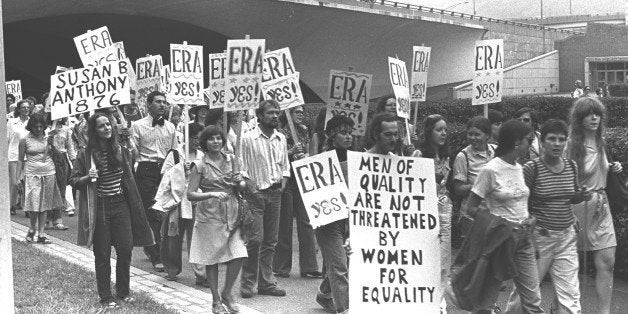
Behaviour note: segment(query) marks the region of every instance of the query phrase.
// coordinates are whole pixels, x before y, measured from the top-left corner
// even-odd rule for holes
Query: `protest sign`
[[[409,81],[405,62],[396,58],[388,57],[389,69],[389,75],[395,97],[396,97],[396,103],[397,116],[407,119],[410,119],[410,108]]]
[[[53,120],[98,109],[117,105],[130,103],[130,87],[128,73],[132,67],[131,61],[126,59],[91,67],[87,67],[68,71],[57,74],[51,76],[51,89],[50,93],[51,103],[51,114]]]
[[[354,123],[353,131],[353,135],[361,136],[365,135],[372,79],[372,75],[345,71],[330,70],[328,106],[326,116],[326,122],[336,115],[344,115],[352,119]]]
[[[170,92],[170,66],[168,65],[163,65],[162,70],[161,82],[161,86],[160,91],[164,92],[167,94],[171,93]]]
[[[112,45],[114,45],[107,27],[103,26],[95,30],[91,30],[74,38],[74,41],[81,60],[85,67],[95,65],[95,60],[99,57],[93,54]]]
[[[349,276],[349,296],[351,313],[438,313],[441,300],[441,270],[438,210],[433,160],[429,159],[353,152],[349,150],[348,155],[349,194],[351,242],[352,254],[349,274],[359,274]]]
[[[71,70],[73,69],[70,67],[56,66],[55,73],[56,74]]]
[[[173,103],[177,104],[200,105],[205,104],[203,97],[203,91],[204,87],[203,78],[203,61],[202,46],[196,45],[189,45],[185,44],[170,44],[170,89],[169,100]]]
[[[14,96],[16,101],[17,102],[21,100],[22,100],[22,93],[21,80],[15,80],[11,81],[7,81],[5,84],[6,88],[6,93]]]
[[[472,105],[478,105],[501,102],[502,98],[502,94],[501,90],[503,86],[503,58],[504,54],[503,45],[503,39],[494,39],[490,40],[484,40],[476,41],[475,48],[475,60],[474,64],[475,74],[473,80],[473,86]]]
[[[154,91],[161,91],[162,63],[162,57],[158,55],[136,59],[136,81],[135,85],[136,97],[136,103],[140,108],[144,108],[146,104],[146,98],[148,94]]]
[[[299,83],[299,72],[296,72],[291,56],[289,48],[288,47],[264,53],[263,63],[262,92],[265,99],[273,99],[279,103],[281,110],[288,109],[292,107],[304,104],[302,93]]]
[[[426,99],[427,79],[430,59],[431,47],[417,46],[413,46],[413,57],[411,83],[411,96],[410,101],[425,101]]]
[[[209,65],[208,69],[209,77],[209,83],[207,89],[205,89],[205,95],[209,100],[209,108],[224,108],[225,88],[226,57],[226,53],[216,53],[214,54],[209,54]]]
[[[261,85],[263,68],[262,64],[265,47],[265,39],[244,39],[242,40],[228,40],[227,44],[226,61],[227,67],[226,82],[225,105],[225,111],[230,111],[254,109],[258,107],[261,91]]]
[[[293,161],[292,166],[303,201],[306,210],[312,227],[316,228],[330,223],[348,217],[348,209],[347,198],[349,194],[336,152],[332,150],[306,158]]]

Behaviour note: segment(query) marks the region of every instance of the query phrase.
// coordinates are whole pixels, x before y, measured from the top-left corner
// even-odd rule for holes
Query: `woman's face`
[[[96,135],[98,135],[98,138],[106,140],[111,138],[111,131],[112,133],[111,122],[108,117],[99,117],[97,118],[96,119]]]
[[[556,158],[560,158],[563,154],[564,149],[566,145],[567,138],[567,134],[557,133],[548,133],[545,137],[544,141],[542,143],[544,153],[552,157]]]
[[[44,131],[46,127],[45,125],[40,123],[37,123],[32,126],[31,134],[32,133],[36,136],[40,136],[44,134]]]
[[[20,104],[19,112],[20,116],[21,116],[25,117],[29,115],[30,110],[30,106],[28,102],[24,102]]]
[[[447,126],[445,120],[441,120],[436,123],[434,128],[431,133],[430,140],[432,144],[432,145],[440,147],[441,146],[445,144],[447,136],[446,130]]]
[[[467,130],[467,139],[469,143],[474,149],[478,150],[482,150],[486,147],[489,136],[489,135],[483,132],[479,129],[476,127],[472,127]]]
[[[347,149],[351,147],[353,139],[352,133],[352,129],[350,126],[346,126],[341,129],[333,138],[332,144],[333,148],[342,149]]]
[[[532,121],[531,116],[529,112],[526,112],[517,118],[517,120],[518,120],[531,127],[532,127]]]
[[[196,121],[198,121],[200,123],[204,123],[206,116],[208,112],[208,108],[204,107],[201,107],[197,112]]]
[[[387,113],[391,114],[396,116],[397,112],[396,109],[396,99],[394,98],[389,98],[386,102],[384,109],[384,112]]]
[[[190,134],[189,141],[189,146],[190,144],[189,150],[192,151],[198,149],[199,141],[198,142],[199,136],[199,134]]]
[[[291,115],[292,119],[295,124],[302,124],[304,115],[304,110],[302,106],[297,106],[291,110]]]
[[[584,129],[588,131],[597,131],[600,126],[601,120],[601,116],[591,112],[589,115],[585,116],[582,122]]]
[[[216,134],[207,139],[206,145],[209,153],[216,153],[221,151],[222,147],[222,139],[221,135],[217,134]]]

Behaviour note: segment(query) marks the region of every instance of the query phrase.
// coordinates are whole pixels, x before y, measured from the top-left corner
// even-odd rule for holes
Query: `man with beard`
[[[395,116],[387,113],[383,113],[375,116],[372,120],[369,128],[368,137],[373,145],[367,152],[375,154],[380,154],[387,155],[393,153],[396,147],[396,143],[399,138],[399,129]]]

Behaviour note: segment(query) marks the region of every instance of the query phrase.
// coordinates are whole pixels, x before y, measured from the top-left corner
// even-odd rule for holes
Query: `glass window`
[[[616,82],[619,83],[623,83],[625,82],[625,78],[624,73],[623,71],[618,71],[620,72],[616,72]]]
[[[589,62],[589,69],[590,71],[594,71],[597,70],[597,63],[593,62]]]
[[[606,63],[598,62],[597,64],[596,62],[597,69],[600,70],[605,70],[606,68]]]
[[[600,82],[606,82],[606,77],[605,75],[606,73],[602,71],[599,71],[597,74],[597,81]]]
[[[608,72],[607,75],[607,82],[605,83],[610,84],[615,84],[616,80],[615,82],[615,73],[613,72]]]
[[[624,63],[622,62],[612,62],[607,64],[607,69],[610,70],[624,70]]]

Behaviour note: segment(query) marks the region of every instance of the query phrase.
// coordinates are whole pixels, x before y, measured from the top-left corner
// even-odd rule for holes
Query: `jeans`
[[[273,274],[272,266],[276,243],[277,244],[281,202],[281,189],[269,189],[259,191],[255,193],[255,199],[250,202],[252,213],[254,217],[254,224],[251,230],[247,231],[251,234],[251,238],[247,244],[248,259],[247,257],[243,263],[241,279],[241,290],[251,292],[257,280],[257,289],[268,289],[276,287],[276,280]]]
[[[153,233],[156,244],[153,246],[144,248],[144,252],[148,255],[153,265],[161,262],[160,252],[161,240],[161,234],[160,230],[164,214],[151,208],[154,203],[154,198],[156,194],[161,178],[160,172],[161,168],[159,164],[155,162],[139,162],[135,175],[136,182],[144,208],[149,225]]]
[[[570,227],[560,231],[548,230],[541,232],[541,228],[537,227],[534,232],[536,245],[539,255],[537,262],[539,280],[541,280],[549,270],[556,295],[554,307],[558,306],[558,313],[581,313],[578,269],[577,236],[574,228]],[[507,308],[515,310],[521,307],[520,301],[517,293],[514,290],[509,299]]]
[[[273,269],[275,273],[290,274],[292,266],[292,235],[294,218],[296,218],[297,226],[297,232],[299,244],[299,264],[301,273],[318,271],[318,266],[316,258],[316,252],[314,231],[311,225],[295,180],[291,177],[285,190],[282,195],[281,204],[281,210],[279,226],[278,242],[276,246],[276,252],[273,265]]]
[[[129,295],[130,267],[133,246],[132,241],[132,234],[130,213],[127,201],[123,195],[117,195],[110,197],[97,197],[97,202],[96,219],[93,240],[93,251],[95,259],[95,270],[97,281],[97,286],[98,292],[101,302],[106,302],[113,299],[110,286],[111,284],[111,267],[110,263],[111,253],[111,246],[113,245],[116,251],[116,293],[117,297],[122,298]]]
[[[343,244],[348,236],[348,230],[347,219],[342,219],[320,227],[315,230],[316,235],[323,258],[323,262],[325,266],[325,276],[319,288],[322,295],[327,298],[333,298],[334,302],[339,313],[349,308],[348,281],[348,258]]]

